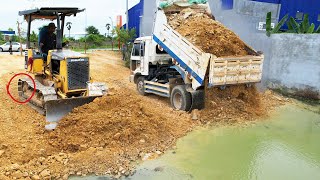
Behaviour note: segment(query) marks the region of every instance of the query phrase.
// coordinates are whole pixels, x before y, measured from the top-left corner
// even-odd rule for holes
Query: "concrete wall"
[[[316,97],[320,100],[320,48],[319,44],[320,40],[320,34],[273,34],[271,37],[271,51],[270,58],[265,60],[268,65],[268,73],[267,82],[269,88],[280,89],[289,93],[313,98]]]

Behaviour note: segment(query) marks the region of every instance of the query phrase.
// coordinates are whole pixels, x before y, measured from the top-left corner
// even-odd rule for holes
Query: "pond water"
[[[192,132],[177,142],[177,149],[169,151],[158,159],[144,162],[133,176],[123,179],[141,180],[145,179],[148,180],[169,179],[173,180],[184,179],[200,179],[249,180],[253,180],[257,179],[262,180],[277,180],[290,179],[305,180],[320,179],[320,116],[318,107],[313,107],[314,112],[310,110],[305,105],[288,105],[278,109],[267,119],[244,126],[231,126],[207,128],[200,128]],[[77,179],[109,179],[106,177],[86,177]]]

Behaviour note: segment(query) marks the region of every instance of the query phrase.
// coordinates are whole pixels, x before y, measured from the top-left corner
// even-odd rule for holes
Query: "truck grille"
[[[67,60],[68,79],[68,88],[69,90],[86,89],[87,85],[86,84],[89,80],[89,62],[88,58],[79,58],[75,59],[71,58]]]

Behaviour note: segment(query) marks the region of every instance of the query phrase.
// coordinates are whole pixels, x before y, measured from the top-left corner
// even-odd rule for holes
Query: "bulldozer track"
[[[46,114],[46,107],[45,105],[47,101],[52,100],[58,100],[57,95],[54,87],[45,86],[38,81],[34,79],[36,87],[36,92],[33,98],[29,101],[29,105],[40,113],[44,115]],[[34,91],[34,85],[32,81],[28,79],[19,79],[18,84],[18,88],[19,98],[20,96],[21,100],[25,100],[29,98],[31,96],[26,95],[23,86],[24,88],[25,82],[28,86],[28,89],[32,91]],[[42,100],[44,104],[40,105],[40,104],[36,102],[35,98],[38,98]]]

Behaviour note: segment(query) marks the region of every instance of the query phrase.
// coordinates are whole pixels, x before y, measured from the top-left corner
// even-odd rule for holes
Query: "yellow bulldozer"
[[[77,52],[62,48],[62,40],[64,28],[65,18],[69,16],[75,16],[79,13],[84,11],[84,9],[72,8],[37,8],[32,10],[19,11],[19,15],[24,17],[24,19],[28,22],[27,41],[27,50],[25,53],[25,69],[31,74],[34,79],[36,89],[34,89],[34,82],[30,79],[19,79],[18,86],[19,97],[23,100],[27,100],[35,92],[29,104],[32,107],[42,114],[46,116],[47,124],[45,129],[52,129],[56,128],[58,122],[62,117],[71,112],[73,108],[92,102],[95,98],[103,96],[107,94],[107,88],[104,83],[92,82],[90,75],[90,64],[89,57]],[[38,50],[30,47],[30,40],[31,22],[38,19],[39,20],[56,20],[57,24],[56,37],[56,48],[48,51],[48,54],[43,54]]]

